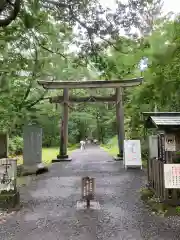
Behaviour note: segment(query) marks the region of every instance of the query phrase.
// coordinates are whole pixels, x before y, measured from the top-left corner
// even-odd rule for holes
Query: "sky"
[[[180,12],[180,0],[164,0],[163,3],[164,1],[162,12],[163,15],[165,15],[170,12],[174,12],[176,14]],[[105,6],[103,7],[108,7],[112,9],[115,8],[115,4],[116,0],[100,0],[100,2]],[[142,72],[143,71],[148,67],[148,59],[142,59],[139,64],[139,68]],[[129,0],[120,0],[123,2],[127,2]],[[114,7],[112,6],[114,5]],[[113,3],[114,1],[114,4]]]
[[[180,0],[164,0],[164,5],[163,10],[164,14],[168,14],[167,13],[172,11],[172,12],[176,13],[180,12]],[[101,0],[99,1],[105,5],[103,6],[106,6],[112,8],[113,4],[113,1],[115,4],[115,0]],[[122,0],[123,3],[123,1],[125,2],[128,0]]]
[[[162,8],[163,14],[166,14],[170,12],[174,12],[175,14],[180,13],[180,0],[164,0],[163,3],[164,1],[163,10]],[[116,0],[99,0],[101,4],[105,7],[109,7],[109,8],[113,9],[117,8],[115,7],[116,3],[115,5]],[[74,47],[76,50],[77,48],[77,46],[72,45],[70,49],[73,49],[72,51],[74,51]],[[121,35],[124,35],[124,31],[122,28]],[[121,2],[126,2],[129,0],[121,0]],[[76,30],[74,31],[77,31],[77,29],[75,28]],[[135,31],[136,33],[136,30]]]
[[[165,13],[167,13],[171,11],[175,12],[176,13],[180,12],[180,0],[164,0],[164,9],[163,9]]]

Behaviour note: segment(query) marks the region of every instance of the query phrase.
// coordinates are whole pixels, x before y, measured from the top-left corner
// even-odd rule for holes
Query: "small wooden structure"
[[[83,177],[82,180],[82,200],[85,200],[87,204],[87,208],[91,207],[90,206],[90,201],[94,199],[95,193],[95,189],[94,178],[87,177]]]
[[[151,129],[154,135],[148,136],[148,147],[149,151],[148,168],[147,166],[148,174],[148,187],[153,190],[156,195],[160,200],[160,201],[165,202],[172,205],[180,205],[180,189],[174,187],[172,181],[172,188],[165,188],[165,177],[167,182],[167,180],[172,180],[172,176],[165,174],[165,165],[173,168],[174,164],[179,163],[179,168],[180,166],[180,112],[144,112],[143,115],[145,117],[144,121],[146,129]],[[179,181],[178,176],[175,176],[175,181]],[[177,170],[177,164],[176,167]]]
[[[117,126],[118,140],[119,152],[118,157],[123,160],[124,138],[124,123],[123,100],[122,96],[123,94],[123,88],[137,86],[141,84],[143,79],[141,76],[140,78],[136,78],[125,80],[113,80],[109,81],[99,80],[77,81],[49,81],[41,80],[37,82],[45,89],[63,89],[63,96],[58,96],[50,98],[50,103],[56,103],[63,104],[63,116],[60,133],[61,133],[60,142],[60,150],[59,154],[56,159],[53,160],[53,162],[65,160],[71,160],[67,154],[68,132],[68,111],[69,103],[73,102],[96,102],[94,101],[103,102],[116,102],[116,112]],[[104,97],[93,96],[83,97],[69,96],[69,89],[85,89],[87,88],[112,88],[116,90],[113,96]]]

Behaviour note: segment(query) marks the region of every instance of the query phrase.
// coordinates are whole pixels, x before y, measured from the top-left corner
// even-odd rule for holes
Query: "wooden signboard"
[[[83,178],[82,179],[82,199],[87,201],[87,207],[89,207],[90,203],[91,202],[89,201],[94,199],[94,178],[85,177]]]

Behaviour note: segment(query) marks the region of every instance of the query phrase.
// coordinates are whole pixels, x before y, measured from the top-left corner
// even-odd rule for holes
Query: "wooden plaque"
[[[82,179],[82,199],[85,200],[93,200],[94,198],[94,178],[85,177],[83,178]]]

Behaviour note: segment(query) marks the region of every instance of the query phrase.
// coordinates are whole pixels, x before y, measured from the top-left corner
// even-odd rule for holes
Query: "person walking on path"
[[[85,150],[85,141],[83,140],[80,141],[81,149],[81,150]]]

